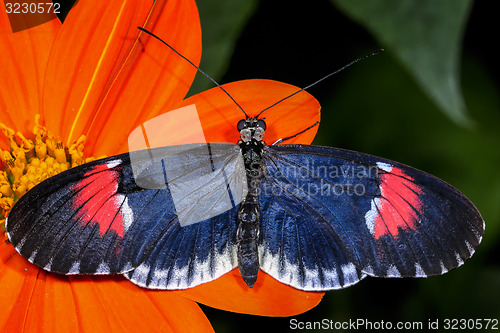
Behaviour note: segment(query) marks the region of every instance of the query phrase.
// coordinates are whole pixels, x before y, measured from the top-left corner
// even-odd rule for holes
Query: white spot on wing
[[[142,264],[133,271],[135,277],[136,275],[140,280],[141,281],[146,281],[147,279],[147,277],[150,271],[150,266],[145,264]]]
[[[401,277],[401,275],[399,271],[396,267],[395,265],[391,265],[387,271],[387,276],[390,277]]]
[[[52,261],[52,259],[50,259],[50,260],[44,268],[45,270],[50,271],[51,271]]]
[[[416,272],[415,277],[427,277],[427,276],[419,263],[417,263],[419,262],[415,263],[415,268]]]
[[[323,275],[324,274],[327,281],[331,281],[335,286],[340,286],[339,276],[337,270],[335,269],[331,269],[333,270],[327,270],[323,271]],[[344,286],[346,286],[345,284]]]
[[[376,164],[378,168],[387,172],[391,172],[392,170],[392,166],[390,164],[381,162],[377,162]]]
[[[153,281],[156,281],[157,285],[158,285],[162,284],[160,283],[164,281],[165,284],[168,277],[168,271],[167,269],[159,270],[161,269],[157,269],[153,271]]]
[[[128,197],[125,197],[121,206],[121,210],[120,211],[123,217],[123,224],[124,232],[127,232],[129,227],[130,227],[134,219],[134,215],[132,210],[129,205],[128,201]],[[120,197],[122,197],[125,195],[120,195]],[[121,201],[121,198],[120,199],[119,201]]]
[[[379,212],[378,213],[377,207],[379,199],[380,198],[373,198],[371,202],[371,208],[365,215],[365,222],[368,229],[373,236],[375,233],[374,229],[376,217],[377,217]]]
[[[441,270],[441,274],[444,274],[448,272],[448,269],[445,267],[443,262],[441,260],[440,262]]]
[[[70,269],[69,268],[68,274],[78,274],[80,269],[80,261],[75,261]]]
[[[353,263],[349,263],[345,265],[340,266],[344,275],[344,284],[346,285],[350,285],[355,283],[359,280],[356,267],[355,267]]]
[[[121,164],[122,162],[122,160],[120,159],[115,159],[117,160],[113,160],[106,163],[106,166],[110,169],[115,167]]]
[[[29,262],[33,263],[37,254],[37,251],[33,251],[31,255],[28,259]]]
[[[8,215],[5,220],[5,224],[4,224],[8,238],[11,243],[13,243],[11,237],[10,233],[7,231],[9,230],[8,225],[9,220]],[[16,249],[17,251],[17,247],[15,247]]]
[[[458,266],[456,267],[463,265],[464,263],[464,262],[461,257],[459,253],[457,252],[455,252],[455,256],[457,261]]]
[[[96,271],[96,274],[108,274],[110,273],[110,269],[108,265],[104,262],[101,262],[98,267]]]
[[[122,268],[122,272],[126,272],[131,270],[134,269],[134,268],[131,263],[132,262],[127,262],[123,269]]]
[[[486,226],[484,221],[483,219],[482,233],[479,233],[478,238],[478,244],[482,242],[482,240],[485,230]]]
[[[468,241],[465,241],[465,242],[471,257],[474,254],[475,250],[470,244]]]
[[[372,275],[374,274],[373,267],[372,269],[371,265],[369,265],[365,267],[362,271],[367,274]]]

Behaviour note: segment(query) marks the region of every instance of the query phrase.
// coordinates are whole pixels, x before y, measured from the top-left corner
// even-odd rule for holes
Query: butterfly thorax
[[[241,140],[238,144],[241,150],[245,166],[248,188],[248,192],[239,209],[238,214],[237,250],[239,271],[248,286],[252,288],[257,278],[259,269],[258,248],[259,230],[260,224],[259,189],[264,170],[262,163],[262,151],[266,144],[262,141],[266,125],[262,119],[249,118],[238,123],[238,129],[240,133]]]

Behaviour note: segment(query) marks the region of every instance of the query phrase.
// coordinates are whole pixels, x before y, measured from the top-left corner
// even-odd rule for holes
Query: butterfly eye
[[[252,136],[251,134],[251,130],[249,129],[242,129],[240,132],[240,136],[242,141],[244,142],[248,142],[250,141]]]
[[[259,119],[257,122],[258,127],[263,128],[261,129],[265,131],[266,129],[266,124],[264,120],[263,119]]]
[[[244,119],[240,120],[237,124],[237,129],[240,133],[245,127],[246,121],[247,120]]]
[[[262,141],[264,137],[264,133],[265,133],[264,129],[260,127],[257,127],[255,130],[254,135],[254,139],[258,141]]]

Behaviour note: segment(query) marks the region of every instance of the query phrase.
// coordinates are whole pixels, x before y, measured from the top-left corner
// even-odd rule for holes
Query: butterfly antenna
[[[384,49],[378,49],[380,50],[373,51],[366,55],[356,59],[347,64],[342,67],[318,80],[307,86],[285,97],[268,107],[262,110],[257,116],[258,117],[259,116],[265,111],[272,108],[278,104],[288,99],[301,92],[310,88],[315,85],[340,72],[358,62],[372,56],[384,51]]]
[[[281,138],[272,144],[273,146],[276,145],[277,145],[283,142],[298,136],[299,135],[309,130],[318,125],[319,125],[319,121],[316,121],[314,124],[303,130],[293,135],[283,138]]]
[[[190,64],[197,69],[197,71],[209,79],[227,95],[236,105],[244,114],[247,119],[249,117],[248,116],[244,110],[236,101],[222,86],[206,73],[191,61],[176,50],[170,45],[159,37],[154,34],[151,32],[141,27],[138,27],[138,29],[147,34],[157,39],[168,47],[178,55],[185,60]]]

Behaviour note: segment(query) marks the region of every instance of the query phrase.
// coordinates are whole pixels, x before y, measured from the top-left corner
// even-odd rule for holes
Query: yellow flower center
[[[0,122],[0,129],[8,140],[10,147],[9,151],[0,149],[0,237],[5,237],[5,219],[15,202],[23,195],[37,184],[46,179],[70,168],[96,159],[92,157],[85,158],[83,153],[85,136],[83,135],[69,147],[65,146],[60,138],[54,137],[40,122],[40,115],[36,115],[33,133],[28,139],[21,132],[11,129]]]

